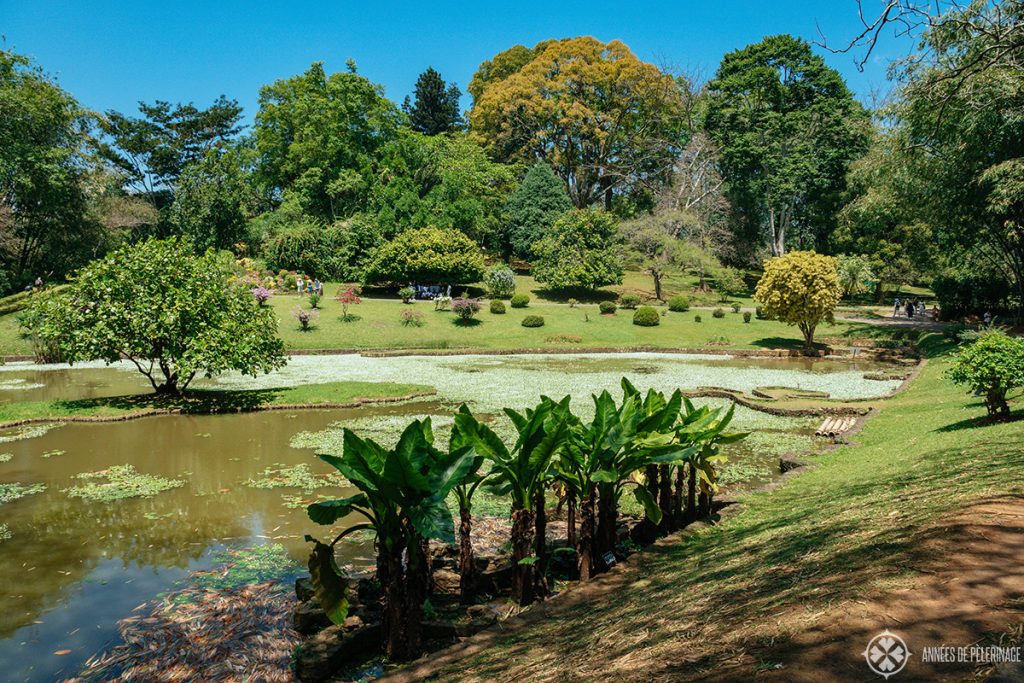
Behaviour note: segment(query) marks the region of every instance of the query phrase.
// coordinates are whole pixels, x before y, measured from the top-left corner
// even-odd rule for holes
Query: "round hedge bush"
[[[524,308],[528,306],[530,299],[528,295],[523,293],[519,293],[512,296],[510,300],[510,304],[512,308]]]
[[[656,326],[660,324],[660,316],[658,312],[654,307],[648,306],[641,306],[634,311],[633,320],[633,324],[641,326]]]
[[[601,314],[610,315],[615,313],[617,306],[615,302],[611,301],[601,301],[599,305],[599,309]]]
[[[694,316],[694,322],[697,323],[701,323],[702,321],[702,319],[700,315],[699,314]]]
[[[725,316],[725,312],[724,310],[720,308],[716,308],[713,312],[712,314],[714,318],[724,318]]]
[[[675,295],[670,298],[668,302],[668,307],[671,312],[687,312],[690,306],[690,301],[686,296],[680,295]]]
[[[545,322],[543,316],[537,315],[527,315],[521,322],[522,327],[535,328],[544,326]]]
[[[744,323],[750,323],[752,317],[750,312],[748,311],[747,311],[743,313],[743,319]]]
[[[501,301],[496,299],[490,301],[490,312],[493,314],[504,314],[506,310],[505,304]]]
[[[641,303],[641,299],[640,295],[632,293],[625,293],[619,296],[619,305],[625,309],[634,309]]]

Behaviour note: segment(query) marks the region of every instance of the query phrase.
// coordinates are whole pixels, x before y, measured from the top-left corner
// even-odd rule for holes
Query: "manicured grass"
[[[102,417],[115,418],[127,414],[170,409],[193,414],[265,409],[283,405],[347,404],[367,399],[397,398],[432,391],[431,387],[409,384],[362,382],[335,382],[277,389],[247,390],[221,390],[201,389],[191,390],[179,397],[161,397],[154,394],[144,394],[105,398],[25,402],[0,404],[0,423],[37,418]]]
[[[293,295],[279,295],[270,300],[281,321],[281,335],[289,349],[363,349],[386,348],[451,349],[581,348],[611,347],[628,348],[647,346],[663,348],[700,348],[711,346],[742,348],[796,348],[803,344],[797,329],[778,322],[754,319],[744,324],[742,315],[724,307],[726,316],[717,320],[706,310],[666,314],[656,328],[632,325],[633,310],[620,310],[609,316],[601,315],[596,304],[580,304],[574,308],[561,304],[533,302],[525,309],[508,308],[505,314],[492,314],[485,306],[470,325],[460,324],[453,312],[434,311],[434,303],[425,301],[403,304],[396,300],[364,299],[360,305],[349,306],[349,313],[360,318],[351,322],[342,322],[340,304],[332,299],[321,300],[321,315],[311,331],[301,331],[291,312],[304,301]],[[868,326],[839,322],[834,326],[823,325],[820,330],[821,337],[856,336]],[[402,311],[410,309],[422,314],[422,326],[404,326],[401,321]],[[526,315],[542,315],[546,322],[542,328],[525,328],[520,324]],[[579,343],[565,343],[564,337],[579,337]],[[702,323],[694,322],[695,315],[701,315]]]
[[[695,679],[729,670],[740,656],[753,667],[766,662],[793,637],[792,625],[780,616],[792,613],[805,619],[842,609],[842,602],[858,600],[879,583],[913,575],[923,528],[980,500],[1024,491],[1020,473],[1024,463],[1023,423],[983,424],[984,405],[945,380],[946,357],[937,354],[907,391],[887,401],[851,445],[816,457],[816,466],[773,491],[746,496],[742,510],[717,524],[668,543],[636,559],[642,570],[629,576],[627,585],[567,610],[559,610],[529,627],[503,634],[493,646],[444,668],[436,680],[588,680],[643,677],[660,680]]]

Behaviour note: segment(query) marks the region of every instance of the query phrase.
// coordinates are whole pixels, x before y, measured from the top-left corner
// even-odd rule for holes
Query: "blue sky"
[[[132,3],[28,0],[0,0],[0,30],[4,47],[33,57],[88,108],[134,111],[137,100],[193,101],[203,106],[220,94],[239,100],[251,121],[260,85],[301,72],[314,61],[323,61],[330,72],[344,69],[347,58],[355,59],[362,74],[385,87],[387,95],[399,103],[411,90],[417,75],[430,64],[464,89],[479,63],[515,43],[531,45],[544,38],[592,35],[602,40],[621,39],[642,59],[700,70],[710,77],[724,53],[779,32],[815,39],[818,26],[837,43],[858,31],[856,0],[741,0],[650,2],[636,0],[573,2],[522,0],[500,3],[408,2],[404,1],[259,3],[222,0]],[[845,77],[861,99],[869,103],[872,92],[883,94],[890,88],[884,76],[889,59],[906,55],[910,41],[888,38],[862,74],[857,71],[850,55],[824,55]],[[867,9],[881,1],[864,0]]]

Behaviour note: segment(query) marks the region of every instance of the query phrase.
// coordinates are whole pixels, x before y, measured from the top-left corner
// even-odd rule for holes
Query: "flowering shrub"
[[[306,331],[310,330],[312,324],[319,316],[319,310],[308,310],[304,309],[300,306],[294,310],[293,315],[299,323],[301,330]]]
[[[411,326],[416,327],[420,327],[424,324],[422,312],[414,309],[404,309],[401,313],[400,320],[402,325],[407,327]]]
[[[497,264],[489,269],[485,274],[484,281],[490,297],[501,299],[511,297],[515,291],[515,274],[509,267],[503,264]]]
[[[434,299],[435,306],[435,310],[440,311],[446,311],[451,309],[452,298],[448,296],[439,296]]]
[[[579,303],[577,299],[573,298],[568,298],[567,302],[570,308],[575,308],[578,304]]]
[[[337,300],[342,304],[342,314],[341,319],[345,322],[349,322],[358,319],[358,317],[349,313],[349,306],[361,304],[361,300],[355,287],[350,287],[339,293]]]
[[[474,299],[458,298],[453,301],[451,305],[451,310],[458,316],[461,321],[469,322],[481,308],[479,301]]]
[[[267,301],[274,295],[272,291],[262,286],[258,286],[251,289],[252,293],[261,307],[266,305]]]

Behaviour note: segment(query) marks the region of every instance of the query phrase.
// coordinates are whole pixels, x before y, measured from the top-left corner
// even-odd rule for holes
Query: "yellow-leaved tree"
[[[835,258],[810,251],[795,251],[766,261],[763,274],[756,287],[754,298],[763,308],[764,315],[798,327],[803,334],[806,350],[812,350],[815,330],[821,322],[833,322],[833,311],[843,295]]]
[[[603,43],[591,37],[544,41],[531,49],[518,45],[483,63],[469,86],[475,102],[469,116],[471,133],[481,141],[495,159],[505,162],[544,160],[565,183],[575,207],[584,209],[602,200],[609,209],[613,195],[634,193],[666,181],[681,147],[686,143],[685,106],[688,88],[653,65],[639,60],[620,40]]]

